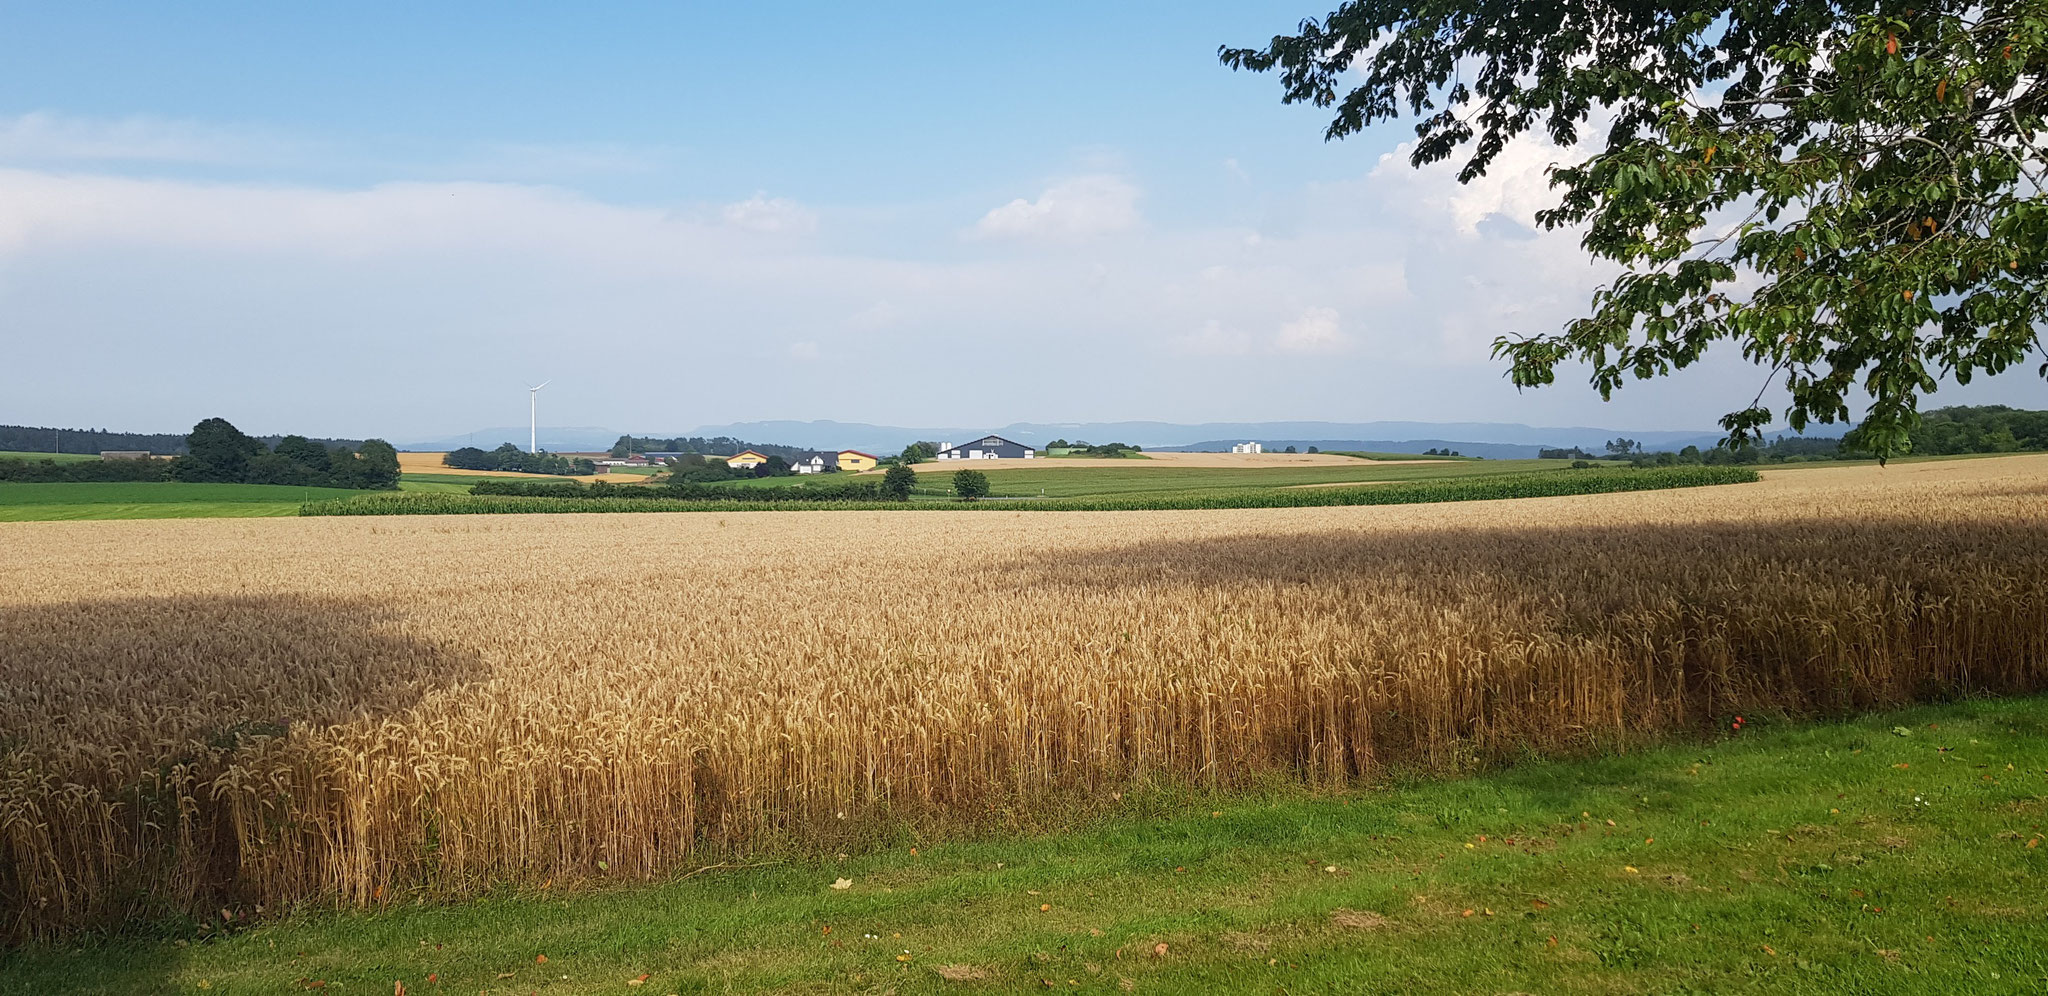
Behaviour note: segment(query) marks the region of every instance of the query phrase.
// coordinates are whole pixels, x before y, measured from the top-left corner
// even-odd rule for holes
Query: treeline
[[[186,436],[172,433],[137,433],[92,429],[0,425],[0,450],[20,452],[93,455],[109,451],[144,451],[160,457],[180,455],[186,452]],[[355,451],[364,441],[313,437],[311,441],[330,449],[341,447]],[[274,448],[286,439],[307,437],[267,435],[253,437]]]
[[[70,461],[13,458],[0,460],[0,483],[100,483],[158,481],[167,480],[172,458]]]
[[[451,468],[481,471],[497,471],[570,476],[595,474],[597,469],[593,461],[587,458],[569,458],[546,452],[531,453],[520,449],[509,442],[489,452],[476,447],[462,447],[444,454],[443,464]]]
[[[2048,451],[2048,412],[1991,406],[1951,406],[1924,413],[1910,434],[1912,455],[1953,455]],[[1739,465],[1875,459],[1875,454],[1858,444],[1858,434],[1854,429],[1840,438],[1778,437],[1766,443],[1703,449],[1690,445],[1676,452],[1644,452],[1640,445],[1624,439],[1607,443],[1610,458],[1627,459],[1636,466],[1713,465]]]
[[[805,448],[773,444],[753,443],[731,437],[685,437],[665,438],[622,435],[612,447],[610,453],[615,458],[623,458],[633,453],[664,452],[727,456],[751,449],[765,456],[779,456],[789,461],[805,452]]]
[[[173,433],[143,433],[115,432],[102,429],[80,429],[0,425],[0,450],[45,453],[97,454],[104,451],[146,451],[160,455],[183,453],[186,437]]]
[[[778,454],[763,454],[768,458],[753,468],[734,468],[718,457],[687,451],[680,457],[671,459],[667,464],[671,469],[664,482],[671,485],[684,484],[705,484],[745,478],[793,476],[789,460]]]
[[[198,423],[190,434],[178,440],[182,455],[166,459],[112,460],[59,462],[52,460],[0,460],[0,482],[110,482],[163,481],[297,485],[372,490],[395,489],[400,472],[395,449],[382,440],[367,440],[357,446],[326,446],[302,436],[281,436],[274,447],[244,433],[222,418],[210,418]]]
[[[1925,413],[1911,435],[1912,453],[1930,455],[2015,452],[2048,450],[2048,411],[2016,409],[2006,406],[1952,406]]]
[[[1087,457],[1118,458],[1142,452],[1142,447],[1119,442],[1103,444],[1091,444],[1084,441],[1070,441],[1063,439],[1057,439],[1046,444],[1045,449],[1069,449],[1074,451],[1066,455]]]
[[[1540,448],[1539,459],[1625,460],[1636,466],[1729,465],[1875,459],[1875,454],[1858,443],[1858,433],[1853,429],[1840,438],[1780,436],[1763,443],[1712,447],[1687,446],[1677,451],[1648,449],[1636,440],[1622,438],[1606,441],[1603,454],[1594,454],[1578,447]],[[1951,406],[1922,413],[1917,426],[1910,431],[1911,455],[1952,455],[2039,451],[2048,450],[2048,411],[2025,410],[1999,405]]]

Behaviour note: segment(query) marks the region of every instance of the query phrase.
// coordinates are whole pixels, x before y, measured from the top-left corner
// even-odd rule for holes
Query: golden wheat
[[[654,877],[715,854],[843,845],[881,827],[973,827],[1150,785],[1228,787],[1276,777],[1337,784],[1394,763],[1447,768],[1519,749],[1555,749],[1702,725],[1733,710],[1830,711],[1967,691],[2017,691],[2048,686],[2048,456],[1776,473],[1761,485],[1434,506],[1123,513],[833,512],[0,524],[0,905],[14,939],[145,916],[463,895],[495,883]]]

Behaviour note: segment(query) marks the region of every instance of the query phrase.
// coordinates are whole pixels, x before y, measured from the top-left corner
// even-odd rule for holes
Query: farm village
[[[1186,0],[1171,4],[151,4],[11,4],[0,29],[0,996],[677,996],[1898,994],[2048,994],[2048,0],[1814,4]]]

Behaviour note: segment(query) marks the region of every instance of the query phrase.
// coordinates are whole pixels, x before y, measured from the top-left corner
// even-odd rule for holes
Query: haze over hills
[[[1578,446],[1597,452],[1608,440],[1625,436],[1651,447],[1713,446],[1724,434],[1718,431],[1644,431],[1591,427],[1536,427],[1513,423],[1442,423],[1387,421],[1352,423],[1318,421],[1178,423],[1142,421],[1069,423],[1015,423],[998,427],[912,428],[829,421],[765,421],[700,426],[687,435],[725,436],[811,447],[850,446],[887,454],[919,439],[959,443],[991,433],[1038,447],[1057,439],[1128,443],[1154,449],[1227,449],[1230,444],[1249,440],[1269,444],[1418,453],[1426,449],[1448,447],[1469,455],[1496,457],[1534,456],[1537,448]]]
[[[731,437],[756,443],[823,449],[852,448],[887,456],[918,440],[961,443],[993,433],[1039,448],[1057,439],[1097,443],[1124,442],[1155,450],[1220,451],[1250,439],[1275,450],[1289,446],[1418,454],[1428,449],[1452,449],[1465,455],[1495,458],[1533,457],[1539,448],[1576,446],[1598,453],[1609,439],[1628,437],[1650,448],[1713,447],[1723,435],[1717,431],[1651,431],[1590,427],[1534,427],[1518,423],[1342,422],[1225,422],[1190,424],[1144,421],[1053,423],[1016,423],[992,427],[906,427],[819,420],[815,421],[761,421],[699,426],[685,431],[633,432],[640,437]],[[471,445],[488,451],[508,442],[524,450],[529,440],[528,426],[502,426],[394,444],[403,451],[445,451]],[[540,448],[554,452],[607,451],[624,432],[602,426],[542,426],[538,431]],[[43,451],[55,429],[22,429],[16,447]],[[103,440],[89,439],[84,431],[65,429],[67,451],[96,452]],[[154,448],[167,453],[182,449],[182,434],[160,434],[165,444]]]
[[[1455,449],[1467,456],[1509,458],[1534,456],[1538,448],[1578,446],[1597,453],[1610,438],[1627,437],[1652,448],[1712,447],[1723,435],[1718,430],[1651,431],[1590,427],[1536,427],[1515,423],[1445,423],[1386,421],[1354,423],[1316,421],[1177,423],[1142,421],[1058,423],[1014,423],[1002,426],[906,427],[822,420],[814,421],[762,421],[707,425],[679,431],[633,431],[638,436],[726,436],[757,442],[816,448],[855,448],[885,456],[914,441],[963,442],[993,433],[1039,448],[1056,439],[1130,443],[1151,449],[1221,450],[1250,439],[1276,449],[1286,446],[1417,453],[1433,448]],[[490,450],[507,441],[524,448],[528,438],[527,427],[495,427],[464,434],[401,444],[402,450],[446,450],[468,445]],[[542,427],[539,431],[541,448],[559,452],[604,450],[624,432],[609,428],[587,427]]]

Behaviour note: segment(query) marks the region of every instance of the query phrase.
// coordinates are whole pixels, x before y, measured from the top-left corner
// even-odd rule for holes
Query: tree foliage
[[[396,450],[384,440],[368,439],[354,448],[343,446],[329,448],[299,435],[282,437],[274,449],[221,418],[208,418],[195,425],[185,441],[186,454],[161,465],[166,479],[189,482],[274,484],[382,490],[395,489],[400,473]]]
[[[917,473],[907,465],[899,464],[889,468],[883,475],[880,488],[883,495],[891,500],[907,501],[917,482]]]
[[[804,448],[777,444],[753,443],[733,437],[642,437],[623,435],[612,445],[610,456],[624,458],[631,453],[666,452],[712,455],[730,455],[751,449],[766,456],[777,455],[792,459],[802,454]]]
[[[1603,398],[1632,378],[1651,379],[1695,364],[1715,341],[1730,340],[1788,389],[1788,423],[1849,421],[1856,392],[1869,396],[1858,432],[1879,455],[1907,450],[1920,399],[1946,375],[1961,383],[2023,363],[2040,346],[2048,256],[2042,130],[2048,109],[2048,0],[1763,3],[1755,0],[1659,0],[1637,4],[1551,0],[1354,0],[1261,48],[1221,50],[1229,66],[1280,73],[1286,100],[1336,108],[1325,135],[1332,140],[1407,114],[1418,118],[1411,162],[1418,166],[1461,156],[1460,181],[1480,177],[1513,138],[1536,129],[1569,148],[1589,129],[1605,129],[1604,147],[1582,160],[1552,167],[1559,203],[1537,217],[1546,228],[1581,228],[1587,250],[1626,269],[1561,331],[1504,336],[1495,343],[1518,387],[1552,384],[1559,364],[1583,361]],[[1758,399],[1722,418],[1731,443],[1753,441],[1774,416]]]
[[[990,484],[986,474],[975,470],[962,469],[952,475],[952,486],[955,493],[962,500],[973,501],[987,496],[990,492]]]
[[[187,454],[173,463],[172,473],[173,479],[190,482],[244,482],[252,459],[265,454],[267,449],[262,442],[247,435],[223,418],[206,418],[196,424],[186,440]]]
[[[444,454],[443,465],[458,469],[546,474],[567,476],[592,474],[596,472],[595,462],[587,458],[570,458],[547,452],[530,453],[511,443],[503,443],[494,450],[486,451],[476,447],[462,447]]]

